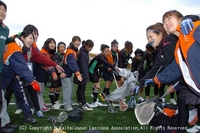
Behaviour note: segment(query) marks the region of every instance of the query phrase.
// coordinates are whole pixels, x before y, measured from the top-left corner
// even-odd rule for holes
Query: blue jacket
[[[62,66],[64,70],[66,75],[67,75],[67,78],[73,77],[72,76],[73,73],[77,74],[75,75],[80,74],[79,68],[76,61],[77,57],[77,55],[78,49],[75,48],[71,42],[70,45],[68,47],[64,56],[64,61],[63,66]]]
[[[188,86],[196,95],[200,96],[200,77],[199,79],[200,71],[200,62],[198,54],[199,54],[200,50],[200,21],[196,21],[195,23],[194,21],[194,27],[192,31],[187,35],[184,36],[180,31],[180,27],[176,28],[178,29],[176,30],[180,32],[179,41],[176,46],[175,53],[175,60],[161,73],[157,75],[158,80],[163,83],[166,82],[172,81],[177,78],[181,76],[183,76],[184,80]]]
[[[10,57],[8,61],[9,61],[9,65],[5,64],[3,65],[2,88],[2,89],[6,89],[9,85],[14,77],[17,75],[24,79],[25,80],[29,83],[31,83],[34,79],[35,81],[35,77],[34,77],[32,72],[28,67],[24,58],[21,52],[17,51],[18,52],[14,52]]]

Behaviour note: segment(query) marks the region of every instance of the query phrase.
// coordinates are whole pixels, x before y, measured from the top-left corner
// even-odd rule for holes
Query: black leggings
[[[150,91],[151,85],[150,87],[149,85],[145,87],[145,95],[148,96],[150,95]],[[159,90],[158,92],[158,86],[156,85],[154,85],[154,95],[158,95]]]
[[[33,101],[34,106],[37,111],[40,110],[38,99],[36,91],[33,89],[31,85],[29,85],[25,88],[23,89],[27,89],[31,97],[32,103]],[[11,87],[8,87],[6,90],[5,94],[5,98],[7,101],[7,106],[10,102],[10,100],[13,93],[13,91]]]
[[[165,85],[163,85],[159,88],[158,89],[158,85],[154,85],[154,95],[158,95],[159,92],[159,97],[163,96],[164,92]],[[148,87],[145,87],[145,95],[148,96],[149,96],[150,92],[150,86],[146,86]],[[173,99],[174,97],[174,92],[172,93],[170,93],[170,98]]]
[[[85,89],[86,85],[84,84],[82,85],[78,85],[78,88],[76,93],[77,97],[77,101],[82,103],[82,105],[85,105],[86,104],[85,95]]]
[[[188,104],[185,103],[185,100],[183,100],[179,98],[178,99],[177,101],[178,111],[179,109],[178,114],[178,127],[186,127],[188,124],[189,113],[189,109]],[[187,131],[183,130],[179,130],[179,132],[177,133],[184,133]]]

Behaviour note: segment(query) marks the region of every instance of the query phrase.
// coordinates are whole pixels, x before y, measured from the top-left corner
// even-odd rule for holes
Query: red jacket
[[[39,64],[47,66],[51,66],[56,67],[57,63],[56,63],[49,58],[48,58],[37,49],[37,47],[33,47],[35,46],[33,44],[32,51],[30,61],[33,62],[35,62]],[[23,51],[24,55],[24,57],[26,60],[27,62],[28,59],[27,52],[24,53]]]

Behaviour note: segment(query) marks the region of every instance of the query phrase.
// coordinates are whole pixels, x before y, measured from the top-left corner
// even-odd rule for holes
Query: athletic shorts
[[[107,70],[105,69],[103,69],[103,73],[102,78],[106,81],[112,81],[113,79],[113,74]]]
[[[99,76],[97,72],[93,74],[89,73],[89,77],[91,82],[94,83],[98,83],[99,81],[100,76]]]
[[[49,88],[57,88],[62,86],[61,84],[61,80],[58,76],[58,80],[55,81],[55,79],[54,81],[51,75],[48,75],[46,78],[45,82],[45,86]]]

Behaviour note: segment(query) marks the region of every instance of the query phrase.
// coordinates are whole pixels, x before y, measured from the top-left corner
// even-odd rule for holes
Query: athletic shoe
[[[67,107],[65,107],[66,111],[70,111],[73,110],[72,106],[71,105]]]
[[[78,104],[78,106],[83,106],[82,103],[83,102],[77,102]]]
[[[10,133],[14,131],[15,129],[16,128],[12,128],[5,126],[0,128],[0,133]]]
[[[37,122],[37,118],[36,120],[35,118],[31,116],[32,117],[25,118],[25,122],[27,122],[32,123],[32,124]]]
[[[15,114],[21,114],[23,112],[22,109],[17,109],[15,112]]]
[[[93,98],[94,97],[93,94],[89,95]],[[98,101],[99,101],[98,97],[97,100]]]
[[[32,114],[34,114],[34,109],[33,108],[29,109],[31,110]]]
[[[76,106],[80,105],[79,104],[72,101],[71,100],[71,105]]]
[[[42,110],[41,112],[40,110],[36,112],[37,117],[42,118],[45,116],[43,115]]]
[[[85,110],[89,110],[90,111],[94,109],[90,107],[86,104],[81,107]]]
[[[191,128],[188,128],[187,131],[189,133],[195,133],[199,131],[200,131],[200,125],[196,125]]]
[[[55,104],[60,107],[62,105],[60,105],[59,101],[55,101]]]
[[[97,107],[98,106],[102,106],[103,104],[101,102],[97,101],[96,102],[92,102],[92,105]]]
[[[138,97],[138,103],[141,103],[145,101],[143,97]]]
[[[102,101],[105,101],[105,98],[103,94],[101,92],[99,95]]]
[[[46,107],[44,107],[44,109],[43,107],[41,111],[44,112],[48,112],[50,109]]]
[[[53,106],[52,104],[52,108],[56,109],[60,109],[60,106],[58,104],[54,104]]]
[[[174,104],[172,105],[177,105],[177,103],[174,99],[170,99],[170,103]]]
[[[139,98],[138,96],[138,101],[141,100],[139,101],[144,101],[144,98],[140,96]]]
[[[86,103],[90,108],[94,108],[99,106],[95,104],[91,104]]]

